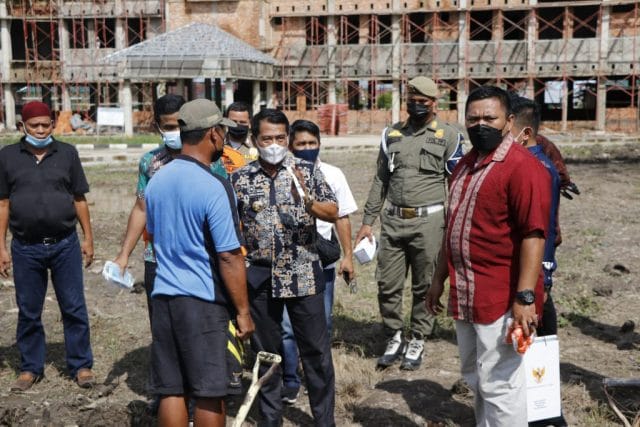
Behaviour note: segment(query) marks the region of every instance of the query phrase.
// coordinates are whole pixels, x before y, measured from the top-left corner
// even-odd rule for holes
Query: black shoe
[[[399,369],[406,370],[416,370],[420,367],[424,352],[424,340],[420,339],[413,338],[409,343],[406,351],[404,355],[402,363]]]
[[[290,405],[292,405],[296,403],[299,391],[299,388],[287,387],[283,387],[281,396],[283,404],[284,403]]]
[[[404,354],[405,348],[405,343],[402,337],[402,331],[398,330],[394,335],[387,343],[386,349],[384,354],[377,360],[377,368],[385,368],[390,366],[400,358]]]

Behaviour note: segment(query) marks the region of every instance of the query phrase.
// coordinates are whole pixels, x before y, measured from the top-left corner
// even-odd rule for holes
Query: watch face
[[[532,304],[535,300],[535,295],[533,291],[528,290],[526,291],[518,292],[517,295],[518,300],[522,303],[527,305]]]

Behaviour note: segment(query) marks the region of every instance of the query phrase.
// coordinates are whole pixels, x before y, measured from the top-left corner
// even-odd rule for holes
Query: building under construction
[[[22,104],[35,98],[49,103],[62,119],[74,112],[86,112],[93,118],[101,107],[121,107],[124,112],[124,127],[126,134],[149,126],[154,98],[168,92],[213,99],[224,106],[235,100],[249,101],[256,109],[266,105],[284,109],[292,118],[304,117],[320,121],[327,132],[377,132],[384,124],[402,118],[405,81],[418,74],[436,79],[441,90],[438,113],[449,121],[462,121],[466,95],[476,86],[493,83],[535,99],[541,104],[544,126],[560,130],[588,130],[634,132],[640,131],[640,2],[636,0],[570,1],[520,0],[235,0],[0,0],[0,78],[2,106],[1,119],[7,129],[13,129]]]

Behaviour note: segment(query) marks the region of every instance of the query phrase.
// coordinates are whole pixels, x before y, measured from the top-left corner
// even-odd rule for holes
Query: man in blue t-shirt
[[[194,418],[195,425],[224,426],[225,418],[223,398],[233,391],[228,387],[230,374],[226,356],[228,323],[233,312],[237,325],[237,339],[247,339],[255,328],[249,313],[244,259],[239,240],[239,225],[234,193],[228,182],[212,174],[207,165],[219,158],[223,150],[225,131],[223,126],[235,126],[234,122],[224,118],[215,103],[204,99],[199,99],[184,104],[179,110],[179,122],[183,146],[181,155],[156,173],[148,185],[145,194],[148,233],[156,254],[157,268],[152,297],[151,393],[161,396],[157,419],[160,425],[186,425],[188,419],[185,396],[196,399]]]

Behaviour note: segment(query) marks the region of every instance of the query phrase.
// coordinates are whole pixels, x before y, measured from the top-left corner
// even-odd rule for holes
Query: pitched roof
[[[199,23],[192,23],[183,27],[160,35],[109,55],[104,60],[108,62],[118,62],[129,59],[133,60],[153,57],[161,59],[207,60],[211,59],[220,60],[232,60],[254,62],[268,64],[275,64],[275,60],[271,57],[238,38],[222,30],[216,26]]]

